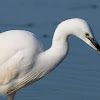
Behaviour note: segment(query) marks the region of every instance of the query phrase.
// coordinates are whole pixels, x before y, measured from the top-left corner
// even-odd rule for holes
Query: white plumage
[[[40,44],[32,33],[27,31],[21,30],[10,30],[12,31],[7,31],[5,32],[0,34],[0,88],[4,87],[4,86],[8,88],[9,86],[9,81],[11,83],[12,83],[14,79],[18,79],[24,77],[25,74],[29,72],[32,68],[34,63],[37,56],[42,50],[42,48]],[[0,89],[0,93],[2,94],[6,92],[8,91],[3,91],[3,89]],[[8,86],[6,86],[4,85],[8,85]]]
[[[17,90],[18,90],[25,87],[26,86],[35,82],[46,75],[50,72],[66,57],[68,50],[68,38],[70,35],[74,35],[78,37],[84,41],[89,45],[99,52],[100,51],[100,47],[96,41],[93,37],[90,30],[88,25],[85,21],[81,19],[75,18],[76,19],[71,19],[64,21],[60,24],[58,26],[56,30],[55,31],[54,35],[50,49],[47,50],[43,52],[41,43],[37,40],[33,33],[27,31],[21,30],[12,30],[4,32],[0,34],[0,93],[1,95],[4,94],[8,95],[8,100],[13,100],[15,94]]]

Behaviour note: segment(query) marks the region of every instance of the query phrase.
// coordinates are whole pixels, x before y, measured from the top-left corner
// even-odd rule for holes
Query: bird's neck
[[[65,41],[55,41],[53,38],[52,43],[51,48],[50,48],[47,50],[43,52],[39,55],[39,62],[41,63],[39,63],[42,68],[43,70],[44,68],[44,72],[47,72],[49,73],[50,72],[60,64],[66,56],[68,51],[68,44],[67,40]],[[45,74],[46,75],[48,73]]]
[[[48,74],[49,73],[59,65],[63,60],[65,58],[68,51],[68,46],[67,42],[63,43],[54,43],[51,47],[51,48],[45,51],[39,55],[39,58],[37,62],[40,62],[37,64],[38,70],[39,68],[42,72],[41,77],[40,78]]]
[[[69,35],[70,35],[68,31],[67,34],[65,29],[64,31],[63,24],[62,24],[60,25],[59,25],[55,31],[52,41],[52,43],[51,48],[47,50],[40,54],[39,58],[41,58],[41,60],[38,60],[44,65],[42,66],[47,66],[49,68],[54,69],[57,65],[61,63],[62,60],[66,57],[68,50],[68,41],[67,40]]]
[[[47,50],[39,54],[36,60],[35,66],[36,67],[32,69],[35,70],[37,70],[39,73],[40,74],[37,79],[39,79],[43,77],[49,73],[59,65],[63,60],[66,56],[68,51],[68,41],[66,40],[69,35],[66,37],[63,35],[62,38],[60,34],[59,36],[59,32],[61,31],[56,30],[54,34],[51,47]]]

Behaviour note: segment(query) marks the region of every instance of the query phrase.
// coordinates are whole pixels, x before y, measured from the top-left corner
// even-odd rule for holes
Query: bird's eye
[[[89,33],[85,33],[86,37],[89,36]]]

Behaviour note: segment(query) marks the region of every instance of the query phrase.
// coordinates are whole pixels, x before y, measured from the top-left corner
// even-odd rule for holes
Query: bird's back
[[[34,63],[37,56],[42,50],[41,44],[40,44],[32,33],[27,31],[21,30],[10,30],[12,31],[7,31],[0,34],[0,86],[5,85],[6,85],[12,80],[17,77],[22,77],[32,68]]]

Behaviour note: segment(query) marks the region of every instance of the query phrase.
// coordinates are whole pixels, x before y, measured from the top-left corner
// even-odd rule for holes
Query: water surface
[[[68,55],[64,61],[52,72],[48,75],[34,84],[28,87],[17,92],[17,94],[15,98],[15,100],[64,100],[100,100],[100,63],[99,58],[100,60],[100,55],[94,50],[82,41],[74,36],[73,36],[69,38],[70,49]],[[98,42],[100,43],[100,27],[99,29],[100,24],[98,20],[99,20],[100,16],[100,9],[99,4],[100,2],[97,0],[93,0],[89,1],[85,0],[84,1],[76,0],[62,0],[58,2],[57,0],[48,0],[50,1],[45,0],[39,1],[41,0],[20,0],[14,1],[12,0],[8,1],[4,0],[0,0],[0,32],[2,32],[8,30],[16,29],[27,30],[32,32],[36,34],[37,38],[44,44],[44,49],[48,49],[50,47],[53,35],[53,33],[58,23],[59,23],[64,20],[71,18],[75,18],[76,17],[85,19],[91,26],[94,32],[94,34]],[[0,100],[5,100],[8,98],[2,98],[1,96]]]

